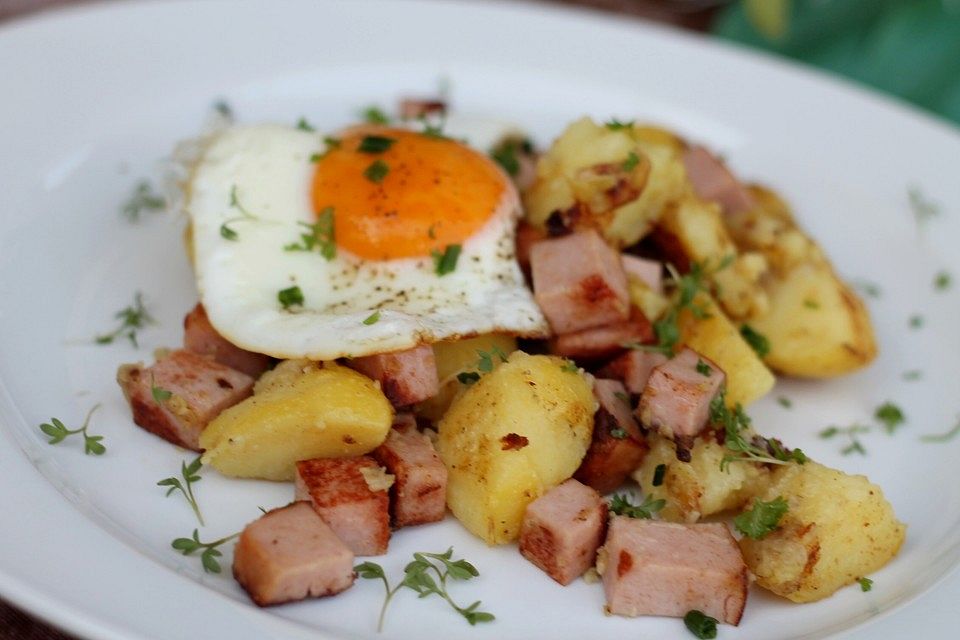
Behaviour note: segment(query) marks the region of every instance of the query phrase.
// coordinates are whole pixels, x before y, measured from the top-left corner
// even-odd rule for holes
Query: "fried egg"
[[[199,295],[213,326],[226,338],[242,348],[280,358],[334,359],[403,350],[424,343],[495,332],[531,337],[545,337],[549,328],[525,284],[514,254],[514,231],[520,212],[519,196],[508,177],[487,156],[455,140],[395,128],[361,126],[342,132],[334,141],[315,132],[277,125],[230,127],[211,136],[189,168],[181,204],[191,219],[192,253]]]

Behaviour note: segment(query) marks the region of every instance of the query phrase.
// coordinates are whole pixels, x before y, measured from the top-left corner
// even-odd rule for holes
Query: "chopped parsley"
[[[305,118],[301,117],[296,124],[296,129],[304,131],[309,132],[313,132],[316,130]]]
[[[495,346],[488,352],[477,349],[479,357],[477,368],[484,373],[490,373],[494,368],[495,364],[493,359],[495,355],[503,362],[507,361],[508,357],[499,347]]]
[[[315,153],[310,156],[310,162],[317,163],[333,150],[340,148],[342,141],[338,138],[330,136],[326,136],[323,140],[326,147],[322,153]]]
[[[388,164],[382,160],[377,159],[364,170],[363,175],[372,182],[377,184],[381,183],[391,170]]]
[[[457,263],[462,249],[461,244],[452,244],[447,246],[442,253],[434,249],[431,253],[434,263],[435,273],[441,277],[456,270]]]
[[[360,143],[357,150],[362,153],[375,154],[386,152],[397,141],[393,138],[384,136],[368,135],[363,138]]]
[[[170,391],[157,386],[153,378],[151,376],[151,394],[154,401],[157,405],[161,405],[172,397],[173,393]]]
[[[706,377],[710,377],[712,374],[712,368],[705,362],[701,359],[699,359],[695,367],[697,372]]]
[[[857,581],[859,584],[862,592],[868,592],[872,590],[873,582],[871,578],[862,577],[864,578],[858,578]]]
[[[491,150],[490,155],[504,170],[507,174],[513,177],[517,176],[520,170],[520,162],[517,156],[517,144],[511,141],[507,141]]]
[[[657,487],[662,486],[666,471],[666,464],[659,464],[655,469],[652,481],[652,486]]]
[[[333,259],[336,255],[334,210],[332,207],[326,207],[318,213],[317,222],[312,224],[303,222],[298,223],[310,232],[301,234],[300,242],[284,245],[284,251],[304,251],[309,252],[315,249],[328,261]]]
[[[770,351],[770,344],[768,338],[755,330],[749,324],[743,324],[740,330],[740,334],[760,358],[764,358]]]
[[[284,309],[289,309],[292,307],[298,307],[303,305],[305,300],[303,293],[299,286],[292,286],[278,292],[278,300]]]
[[[241,216],[232,218],[225,221],[220,228],[220,236],[227,240],[234,241],[239,239],[238,233],[230,227],[231,224],[245,220],[258,220],[259,218],[246,209],[240,201],[237,191],[237,184],[231,186],[229,202],[230,207],[236,209],[240,212]]]
[[[615,118],[605,123],[605,127],[610,130],[615,131],[625,129],[631,129],[635,126],[635,121],[622,122]]]
[[[841,450],[841,454],[846,456],[855,453],[862,455],[866,455],[867,451],[857,436],[871,431],[870,427],[860,424],[854,424],[847,427],[829,426],[818,433],[819,437],[823,439],[831,439],[842,434],[849,438],[849,444]]]
[[[609,504],[609,511],[615,514],[638,519],[650,519],[665,506],[666,502],[664,499],[653,500],[649,494],[640,505],[635,505],[630,502],[629,496],[622,494],[615,494],[612,498]]]
[[[935,275],[933,283],[934,289],[938,291],[944,291],[950,288],[952,284],[952,277],[949,272],[942,270]]]
[[[888,401],[881,405],[875,410],[874,417],[877,421],[881,423],[888,434],[893,434],[897,428],[901,426],[905,421],[905,417],[901,409],[896,405]]]
[[[380,310],[376,310],[365,319],[363,320],[363,324],[368,326],[375,324],[380,320],[381,314]]]
[[[570,360],[566,360],[562,366],[561,365],[561,370],[565,372],[574,373],[578,373],[579,369],[578,365],[574,362]]]
[[[621,166],[624,172],[628,172],[633,171],[640,162],[640,158],[635,152],[631,151],[628,155],[627,159],[623,162]]]
[[[787,409],[792,408],[793,404],[791,400],[785,396],[781,396],[776,399],[779,405]]]
[[[365,122],[372,124],[377,124],[382,125],[391,123],[390,117],[378,106],[372,105],[365,108],[361,111],[361,116]]]
[[[759,540],[777,529],[781,520],[788,510],[788,502],[781,496],[767,502],[762,501],[758,498],[754,499],[753,508],[742,513],[734,518],[734,526],[740,533],[752,539]]]
[[[143,211],[156,211],[165,208],[165,199],[160,195],[154,192],[151,185],[148,181],[144,180],[136,185],[131,195],[122,208],[122,213],[129,221],[134,222],[138,221]]]
[[[704,640],[711,640],[717,637],[717,628],[718,620],[698,610],[690,610],[684,617],[684,623],[688,630],[697,638]]]

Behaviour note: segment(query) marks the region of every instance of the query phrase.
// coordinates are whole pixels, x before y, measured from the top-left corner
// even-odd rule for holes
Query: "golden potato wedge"
[[[501,334],[490,334],[461,340],[439,342],[432,345],[436,362],[440,387],[437,395],[418,404],[415,408],[417,415],[424,417],[435,423],[443,416],[453,399],[465,387],[457,379],[457,374],[476,371],[480,352],[492,353],[496,350],[508,355],[517,349],[516,338]]]
[[[383,442],[391,426],[394,411],[380,389],[368,378],[350,369],[331,363],[316,363],[300,360],[285,362],[263,376],[256,386],[253,396],[228,409],[210,423],[200,436],[200,446],[204,449],[203,462],[228,476],[285,481],[293,480],[295,462],[309,458],[355,456],[369,452]]]
[[[568,361],[558,357],[528,354],[518,351],[455,398],[439,424],[437,446],[440,455],[448,470],[447,502],[452,512],[467,529],[490,544],[502,544],[516,539],[526,506],[546,491],[572,476],[580,464],[590,443],[596,406],[591,383],[580,370],[570,370]]]
[[[739,330],[724,313],[709,295],[700,292],[694,300],[695,305],[706,312],[704,317],[698,318],[689,310],[682,311],[678,319],[682,344],[709,358],[723,369],[726,375],[727,394],[726,399],[728,406],[732,407],[739,403],[746,406],[768,393],[775,384],[775,377],[764,364],[753,349],[742,337]]]
[[[597,228],[613,246],[623,247],[634,243],[646,234],[660,216],[666,204],[686,190],[686,176],[681,157],[681,148],[667,132],[641,128],[639,133],[630,127],[614,129],[595,123],[588,118],[583,118],[571,124],[538,161],[536,178],[524,196],[528,223],[543,229],[553,212],[561,212],[574,228]]]
[[[721,460],[730,452],[710,436],[697,438],[691,452],[691,461],[687,463],[679,461],[676,456],[676,448],[673,441],[653,433],[646,439],[650,448],[640,467],[634,472],[633,476],[645,493],[656,499],[664,499],[666,503],[660,514],[663,519],[676,522],[695,522],[704,517],[744,506],[748,500],[766,486],[769,472],[764,465],[752,463],[734,463],[721,470]],[[657,487],[653,483],[657,468],[664,464],[662,484]]]
[[[747,565],[756,576],[758,585],[790,600],[800,603],[816,601],[831,595],[840,588],[879,569],[897,554],[904,540],[906,528],[896,517],[880,488],[861,475],[854,477],[808,460],[804,465],[790,464],[771,473],[770,484],[760,497],[766,502],[782,496],[788,503],[788,510],[781,520],[778,529],[759,540],[744,538],[739,542]]]

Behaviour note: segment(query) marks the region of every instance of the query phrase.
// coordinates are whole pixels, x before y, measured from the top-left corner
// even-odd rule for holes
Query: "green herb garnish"
[[[231,106],[225,100],[221,99],[214,102],[212,106],[214,110],[223,118],[230,121],[234,120],[234,113]]]
[[[316,163],[322,159],[333,150],[340,148],[342,141],[338,138],[330,136],[325,136],[323,140],[326,147],[322,153],[315,153],[310,156],[310,162]]]
[[[916,223],[921,225],[930,219],[940,214],[940,207],[935,203],[926,198],[919,187],[911,186],[908,190],[908,201],[913,212]]]
[[[442,253],[434,249],[431,253],[434,262],[435,272],[439,277],[455,271],[462,248],[460,244],[447,245]]]
[[[944,291],[950,288],[952,281],[952,277],[949,272],[942,270],[936,274],[933,283],[934,289],[938,291]]]
[[[855,283],[855,287],[862,291],[866,295],[873,298],[878,298],[883,294],[880,286],[875,283],[864,281],[859,281]]]
[[[296,125],[296,129],[304,131],[309,132],[314,132],[315,128],[303,117],[300,117]]]
[[[382,160],[378,159],[373,162],[364,170],[363,175],[370,181],[379,185],[389,173],[390,169],[389,165]]]
[[[566,360],[562,366],[561,365],[561,370],[565,372],[572,373],[577,373],[579,370],[579,366],[574,362],[570,360]]]
[[[627,159],[623,162],[621,166],[623,171],[628,172],[632,171],[640,162],[640,158],[635,152],[631,151],[628,155]]]
[[[334,207],[324,207],[317,216],[317,222],[312,224],[303,222],[297,223],[309,230],[309,232],[301,234],[299,243],[291,243],[284,246],[284,251],[304,251],[309,252],[315,249],[328,261],[333,259],[336,255]]]
[[[198,535],[198,530],[194,528],[192,538],[178,538],[172,541],[171,545],[173,549],[179,551],[185,556],[194,554],[192,553],[202,550],[201,557],[201,563],[205,572],[212,573],[220,573],[222,569],[217,559],[223,554],[216,548],[240,536],[240,532],[208,543],[201,542]]]
[[[489,155],[502,167],[507,174],[513,177],[518,175],[520,168],[520,163],[516,152],[517,150],[516,145],[508,142],[494,148]]]
[[[403,580],[392,587],[382,567],[374,562],[363,562],[354,568],[360,578],[381,580],[385,588],[385,596],[378,622],[378,631],[382,631],[387,609],[394,595],[402,588],[406,587],[416,592],[421,599],[435,593],[444,600],[471,625],[494,620],[494,615],[478,609],[481,603],[477,601],[466,607],[459,606],[449,595],[447,585],[448,579],[467,581],[478,576],[479,572],[474,566],[465,560],[452,560],[453,547],[442,554],[420,552],[412,554],[414,559],[405,566]]]
[[[855,453],[866,455],[867,451],[857,436],[860,434],[870,432],[870,427],[859,424],[854,424],[847,427],[829,426],[818,433],[819,437],[823,439],[831,439],[842,434],[849,438],[849,444],[841,450],[842,455],[848,455]]]
[[[361,116],[365,122],[372,124],[378,124],[380,125],[389,124],[391,120],[383,110],[377,106],[371,105],[361,111]]]
[[[909,319],[908,323],[911,329],[918,329],[923,327],[924,323],[924,316],[917,314],[913,314]]]
[[[733,520],[735,528],[742,534],[752,539],[759,540],[778,528],[779,523],[788,510],[788,503],[780,496],[769,502],[762,501],[758,498],[754,499],[753,508],[738,515]]]
[[[787,449],[776,440],[750,434],[752,422],[738,402],[732,410],[726,406],[726,390],[724,389],[714,397],[710,404],[710,423],[724,429],[724,446],[733,453],[724,456],[720,463],[721,470],[727,470],[731,462],[747,462],[782,465],[794,462],[803,465],[808,459],[801,449]]]
[[[200,455],[194,461],[187,465],[186,461],[182,461],[181,466],[181,478],[172,477],[166,478],[157,482],[157,486],[162,486],[169,487],[165,495],[168,497],[176,491],[180,491],[193,510],[201,526],[205,524],[199,507],[193,492],[193,483],[199,482],[202,479],[199,473],[202,466]]]
[[[762,334],[756,331],[747,324],[743,324],[740,330],[740,334],[756,353],[761,358],[765,357],[770,351],[770,344],[768,339]]]
[[[944,443],[953,440],[960,432],[960,420],[958,420],[954,427],[945,433],[937,434],[930,434],[921,436],[921,441],[929,443]]]
[[[858,578],[857,581],[859,583],[862,592],[868,592],[872,590],[873,582],[871,578],[862,577],[864,578]]]
[[[652,481],[652,486],[657,487],[662,486],[665,475],[666,469],[666,464],[659,464],[655,469]]]
[[[793,404],[791,400],[785,396],[781,396],[776,399],[779,405],[787,409],[792,408]]]
[[[380,310],[376,310],[365,319],[363,320],[363,324],[368,326],[375,324],[380,320],[381,314]]]
[[[154,320],[144,305],[142,293],[138,291],[134,296],[134,303],[117,312],[113,317],[120,321],[118,327],[112,332],[96,336],[94,340],[96,344],[111,344],[119,337],[126,337],[135,348],[139,347],[137,340],[137,332],[149,324],[155,324]]]
[[[718,620],[705,614],[698,610],[690,610],[684,617],[684,623],[688,630],[696,637],[702,640],[711,640],[717,637],[717,628]]]
[[[284,309],[288,309],[295,306],[302,306],[304,303],[304,296],[299,286],[292,286],[278,292],[278,300]]]
[[[905,417],[901,409],[896,405],[888,401],[878,407],[875,411],[874,418],[880,422],[888,434],[894,433],[897,427],[901,426],[905,421]]]
[[[903,380],[908,381],[915,381],[921,379],[923,374],[921,370],[914,369],[906,371],[901,376]]]
[[[151,394],[154,401],[157,405],[161,405],[172,397],[173,393],[170,391],[157,386],[152,376],[151,378]]]
[[[611,437],[619,440],[626,439],[629,435],[627,431],[622,428],[618,426],[613,426],[609,428],[608,432]]]
[[[457,378],[460,383],[468,386],[480,380],[481,375],[477,372],[462,372],[457,374]]]
[[[102,455],[107,451],[102,442],[104,436],[92,435],[88,434],[88,428],[92,415],[101,405],[97,404],[89,410],[81,427],[73,430],[69,429],[58,418],[51,418],[50,423],[44,423],[39,426],[40,430],[50,438],[48,444],[55,445],[61,442],[71,435],[82,434],[84,441],[84,455]]]
[[[235,241],[239,239],[239,234],[229,225],[245,220],[259,220],[259,218],[246,209],[240,201],[237,191],[237,184],[231,186],[229,203],[230,207],[238,210],[242,216],[228,219],[220,226],[220,234],[223,238],[231,241]]]
[[[640,505],[635,505],[630,502],[629,496],[622,494],[615,494],[612,498],[609,504],[609,511],[617,515],[640,519],[650,519],[665,506],[666,502],[664,499],[653,499],[649,494]]]
[[[610,130],[615,131],[625,129],[631,129],[635,126],[635,121],[622,122],[615,118],[605,123],[605,127]]]
[[[705,362],[701,359],[698,358],[698,361],[695,367],[697,372],[706,377],[710,377],[712,374],[712,370],[710,366]]]
[[[387,151],[396,141],[394,138],[372,135],[366,135],[361,141],[357,150],[362,153],[377,154]]]
[[[495,365],[493,358],[495,356],[499,357],[502,363],[508,361],[508,357],[499,347],[495,346],[489,352],[477,350],[479,357],[477,368],[484,373],[488,373],[492,371]]]
[[[122,208],[122,213],[129,221],[134,222],[138,221],[142,212],[147,211],[156,211],[165,208],[165,199],[160,195],[154,192],[151,185],[148,181],[144,180],[136,185],[131,195]]]

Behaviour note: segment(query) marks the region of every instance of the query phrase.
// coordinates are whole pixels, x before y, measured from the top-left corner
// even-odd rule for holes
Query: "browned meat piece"
[[[627,254],[623,254],[621,257],[624,269],[628,276],[632,276],[637,278],[647,285],[648,288],[661,294],[663,289],[662,278],[663,265],[658,261],[650,260]]]
[[[271,360],[269,356],[248,351],[234,345],[221,336],[211,324],[202,304],[198,303],[184,318],[184,349],[204,356],[208,356],[219,363],[244,373],[256,379],[270,367]]]
[[[200,452],[199,437],[204,428],[223,411],[251,395],[254,381],[250,376],[189,351],[180,350],[172,352],[148,368],[140,364],[121,365],[116,378],[132,408],[134,422],[146,430],[179,446]]]
[[[602,541],[607,519],[607,507],[597,492],[572,479],[552,489],[528,505],[522,522],[518,548],[522,555],[562,585],[567,585],[594,565],[597,549]]]
[[[296,500],[308,500],[317,512],[343,542],[359,557],[386,554],[390,536],[389,519],[388,478],[376,461],[366,455],[356,458],[314,459],[297,462],[296,487]]]
[[[702,199],[719,202],[726,213],[735,213],[751,209],[755,206],[755,201],[747,189],[736,178],[722,162],[703,147],[693,146],[685,152],[683,160],[687,173],[697,195]]]
[[[437,395],[439,388],[439,382],[433,348],[429,345],[421,345],[412,349],[396,352],[355,358],[346,362],[347,366],[379,382],[384,393],[394,407],[404,407]]]
[[[353,569],[354,555],[306,502],[296,502],[285,507],[272,510],[244,528],[235,548],[233,564],[233,575],[255,603],[261,606],[275,605],[307,598],[334,595],[352,586],[355,576]]]
[[[612,378],[622,381],[630,394],[641,395],[654,368],[666,362],[668,358],[662,353],[642,350],[631,350],[608,363],[598,372],[599,376]]]
[[[555,333],[562,334],[623,321],[629,317],[630,308],[626,277],[618,252],[609,246],[595,230],[589,230],[537,242],[531,249],[530,254],[534,296]]]
[[[394,526],[400,527],[438,521],[444,519],[446,506],[447,471],[429,438],[417,430],[415,421],[410,414],[400,414],[411,418],[407,419],[399,416],[384,442],[371,455],[395,477],[395,484],[391,489],[393,522]]]
[[[636,343],[647,344],[656,341],[652,325],[638,309],[633,308],[628,320],[607,325],[559,335],[550,340],[550,349],[552,353],[571,358],[593,360],[607,358],[622,352],[626,343]]]
[[[640,464],[647,450],[646,442],[632,414],[632,408],[624,386],[618,380],[598,379],[594,383],[594,393],[600,405],[596,414],[591,444],[579,468],[574,475],[576,479],[602,493],[608,493],[618,488]]]
[[[689,348],[684,348],[671,359],[653,369],[642,394],[637,413],[643,426],[675,440],[688,440],[699,434],[707,424],[710,411],[710,403],[723,386],[725,378],[724,372],[713,362]]]
[[[615,516],[611,520],[606,542],[600,553],[604,558],[603,579],[608,611],[614,614],[628,616],[649,615],[683,617],[688,611],[696,609],[725,623],[735,625],[739,623],[746,603],[748,584],[748,571],[737,544],[724,523],[682,524]]]

